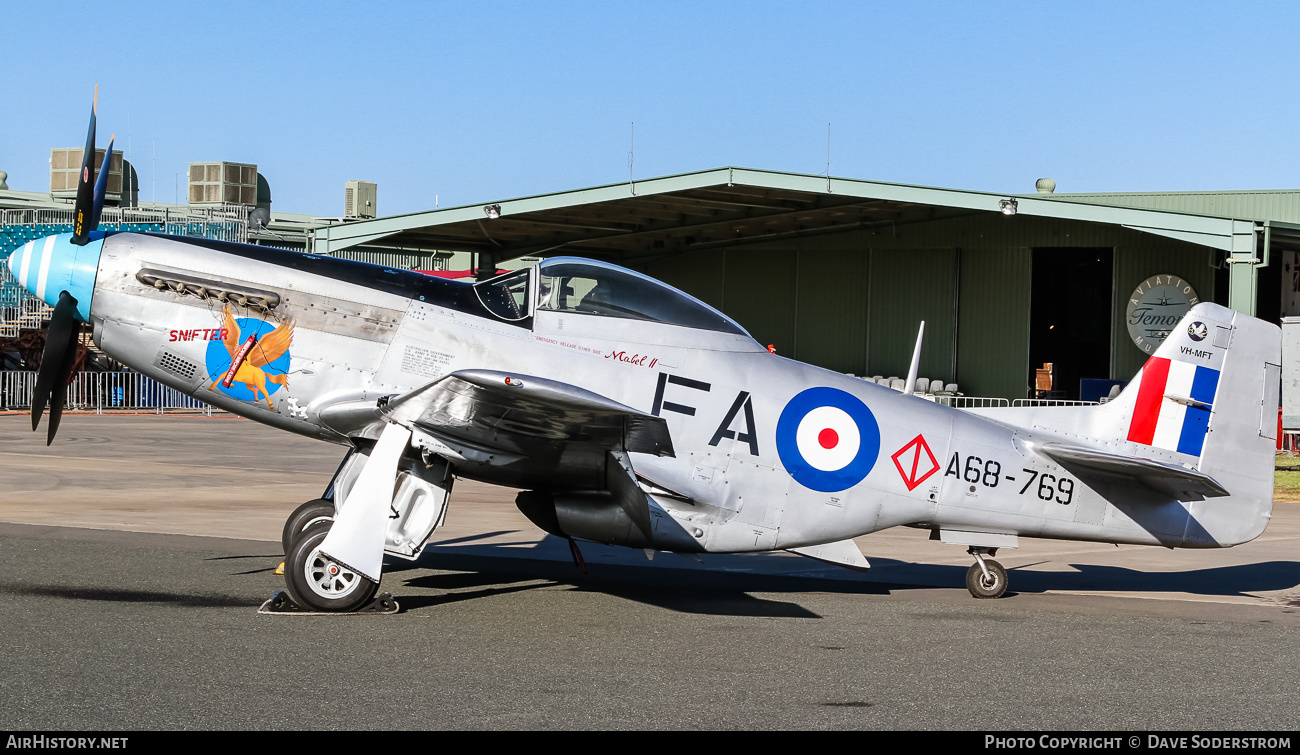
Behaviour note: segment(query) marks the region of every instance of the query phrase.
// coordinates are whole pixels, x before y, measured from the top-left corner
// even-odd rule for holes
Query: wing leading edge
[[[540,449],[579,445],[601,450],[602,462],[605,450],[674,456],[673,444],[665,421],[574,385],[532,376],[485,370],[460,370],[425,386],[391,399],[381,411],[387,420],[418,425],[442,437],[531,457]]]

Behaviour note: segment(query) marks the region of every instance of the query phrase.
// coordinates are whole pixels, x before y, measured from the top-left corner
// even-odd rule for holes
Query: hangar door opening
[[[1033,250],[1030,331],[1030,372],[1028,376],[1029,396],[1077,400],[1080,396],[1080,380],[1088,378],[1109,379],[1114,254],[1112,248],[1037,248]],[[1045,364],[1051,364],[1050,389],[1041,390],[1045,384],[1039,372]]]

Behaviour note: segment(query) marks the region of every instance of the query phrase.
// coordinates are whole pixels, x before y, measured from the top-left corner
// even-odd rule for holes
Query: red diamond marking
[[[939,469],[939,464],[922,435],[919,435],[891,456],[895,466],[909,491],[913,490]]]

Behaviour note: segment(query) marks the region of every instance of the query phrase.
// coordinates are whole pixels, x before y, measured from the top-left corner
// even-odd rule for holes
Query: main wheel
[[[332,521],[335,515],[335,507],[332,502],[324,499],[315,499],[302,504],[292,512],[286,520],[282,533],[282,539],[283,553],[287,556],[291,549],[294,541],[310,526],[317,523]]]
[[[378,588],[378,584],[334,561],[320,552],[320,546],[332,526],[332,522],[319,522],[308,527],[297,539],[286,556],[285,574],[288,593],[299,605],[315,611],[344,612],[354,611],[372,600]]]
[[[966,578],[966,585],[971,594],[976,598],[999,598],[1005,593],[1008,583],[1006,570],[997,562],[991,559],[984,559],[984,564],[987,568],[989,573],[987,578],[978,563],[973,564],[968,571]]]

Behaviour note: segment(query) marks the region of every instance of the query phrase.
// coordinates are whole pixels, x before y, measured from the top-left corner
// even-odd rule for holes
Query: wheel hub
[[[361,583],[359,576],[331,559],[316,548],[306,560],[304,571],[307,583],[318,596],[331,600],[343,598],[355,590]]]

